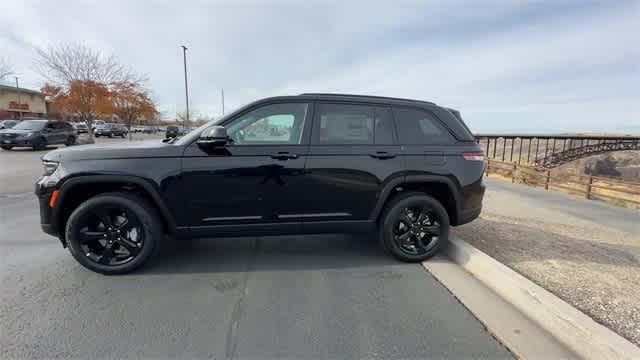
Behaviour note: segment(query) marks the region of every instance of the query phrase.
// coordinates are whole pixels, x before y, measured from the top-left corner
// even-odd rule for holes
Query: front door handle
[[[370,153],[369,156],[379,159],[390,159],[395,157],[396,155],[392,153],[384,151],[378,151],[376,152]]]
[[[297,159],[298,157],[298,155],[287,152],[280,152],[276,153],[270,154],[271,158],[278,160],[282,160]]]

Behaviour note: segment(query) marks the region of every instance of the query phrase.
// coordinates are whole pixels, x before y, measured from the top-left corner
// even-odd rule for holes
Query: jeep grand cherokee
[[[368,96],[328,94],[304,94],[297,96],[275,97],[256,101],[213,123],[209,123],[180,138],[167,141],[138,142],[125,145],[87,145],[49,152],[43,158],[45,174],[36,184],[36,193],[39,197],[42,230],[58,238],[80,264],[94,271],[106,274],[129,272],[146,262],[159,247],[167,234],[179,240],[198,237],[359,232],[377,233],[383,249],[402,261],[422,261],[434,255],[448,238],[449,227],[469,222],[479,216],[484,189],[482,182],[483,154],[457,111],[424,101]]]

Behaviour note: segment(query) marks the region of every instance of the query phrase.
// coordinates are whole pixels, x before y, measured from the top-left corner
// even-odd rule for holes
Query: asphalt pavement
[[[36,199],[32,192],[33,184],[41,172],[39,158],[44,152],[17,150],[0,154],[0,358],[168,358],[382,358],[509,358],[513,357],[454,296],[418,264],[399,263],[383,254],[369,237],[333,235],[237,238],[175,242],[159,257],[141,271],[125,276],[105,276],[93,273],[78,265],[56,239],[41,232]]]

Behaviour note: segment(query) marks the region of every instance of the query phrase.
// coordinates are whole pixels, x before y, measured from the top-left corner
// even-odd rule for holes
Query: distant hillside
[[[596,155],[580,159],[560,166],[554,169],[554,173],[573,175],[590,175],[617,178],[630,181],[636,181],[640,182],[640,151],[619,151],[604,154]]]

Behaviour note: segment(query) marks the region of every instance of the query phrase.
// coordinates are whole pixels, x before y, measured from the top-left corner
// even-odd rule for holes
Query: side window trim
[[[396,121],[392,106],[378,105],[374,107],[374,127],[376,121],[378,117],[378,111],[381,109],[385,109],[389,111],[390,119],[389,119],[391,127],[392,133],[392,144],[379,144],[375,143],[375,135],[376,133],[374,129],[374,145],[383,146],[396,145],[400,144],[398,135]]]

